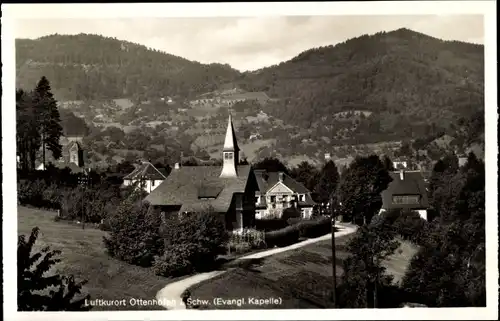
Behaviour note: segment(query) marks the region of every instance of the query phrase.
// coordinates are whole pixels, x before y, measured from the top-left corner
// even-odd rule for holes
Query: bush
[[[290,217],[287,221],[287,223],[289,226],[298,224],[299,223],[303,221],[304,221],[304,219],[295,217],[291,218]]]
[[[217,257],[221,254],[225,254],[226,250],[225,246],[229,238],[222,216],[210,210],[204,212],[186,214],[179,218],[176,214],[165,218],[164,228],[162,234],[164,239],[167,259],[170,251],[176,255],[179,254],[171,248],[182,247],[182,258],[190,262],[194,271],[201,271],[211,267],[215,262]],[[167,273],[162,275],[169,276]]]
[[[177,246],[171,246],[165,249],[165,253],[160,256],[155,256],[153,264],[153,270],[155,274],[163,276],[171,277],[175,277],[189,274],[195,271],[189,259],[193,252],[189,249],[189,245],[181,244]]]
[[[302,215],[300,210],[295,207],[288,207],[290,208],[286,208],[283,212],[282,217],[283,220],[287,221],[290,219],[300,219]]]
[[[27,243],[24,235],[19,236],[17,254],[17,264],[18,268],[17,273],[18,280],[17,281],[18,293],[17,302],[19,311],[85,311],[90,310],[91,306],[86,306],[85,301],[91,298],[89,295],[74,300],[76,295],[81,294],[81,289],[85,282],[76,283],[73,276],[62,276],[57,274],[49,276],[44,276],[53,266],[61,260],[56,257],[61,251],[51,251],[48,246],[37,253],[32,253],[39,232],[39,228],[34,228]]]
[[[299,230],[297,226],[289,226],[282,229],[265,233],[265,240],[267,247],[272,247],[276,246],[280,247],[290,245],[298,242],[300,234],[299,235]]]
[[[38,179],[33,181],[23,180],[18,183],[18,200],[19,204],[24,205],[29,205],[40,208],[55,209],[60,208],[61,193],[59,192],[59,188],[54,184],[48,185],[44,180]]]
[[[104,237],[104,244],[109,254],[114,257],[131,264],[142,266],[151,266],[155,256],[160,255],[163,250],[163,241],[160,234],[160,224],[161,220],[157,212],[144,203],[132,203],[127,201],[119,207],[117,214],[110,217],[110,225],[111,229],[109,238]]]
[[[416,244],[420,244],[426,234],[426,229],[428,224],[426,220],[422,219],[417,212],[409,211],[405,211],[394,221],[393,226],[396,232],[404,239],[412,242]]]
[[[288,226],[287,221],[283,219],[279,218],[274,218],[270,219],[256,219],[255,222],[255,226],[257,230],[265,231],[266,232],[270,231],[274,231],[282,229]]]
[[[314,238],[322,236],[331,233],[332,227],[331,217],[321,217],[314,220],[305,220],[301,222],[297,223],[300,237],[309,238]]]

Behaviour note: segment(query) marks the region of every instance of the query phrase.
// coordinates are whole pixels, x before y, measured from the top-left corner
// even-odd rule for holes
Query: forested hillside
[[[393,153],[379,143],[402,144],[405,151],[398,154],[413,157],[422,149],[432,159],[438,159],[448,148],[466,152],[471,145],[484,146],[484,47],[480,45],[441,40],[406,29],[361,36],[336,45],[310,49],[285,62],[253,72],[242,73],[226,65],[214,64],[206,65],[117,39],[85,34],[71,36],[53,35],[34,40],[16,39],[17,87],[30,90],[42,75],[50,80],[55,98],[61,103],[68,102],[66,110],[84,118],[91,129],[98,121],[103,127],[135,128],[142,132],[149,131],[158,136],[156,144],[163,145],[184,135],[187,153],[190,144],[214,125],[225,126],[219,122],[227,117],[226,107],[213,102],[205,106],[196,106],[190,103],[205,93],[229,89],[235,92],[263,92],[271,99],[262,106],[249,104],[246,112],[233,115],[240,122],[242,141],[258,134],[258,139],[248,143],[253,154],[260,158],[275,155],[285,158],[306,155],[313,159],[321,159],[326,151],[340,158],[369,153]],[[61,116],[64,130],[79,128],[79,132],[88,131],[74,116],[64,112]],[[445,134],[451,137],[446,145],[434,144],[435,140]],[[213,145],[206,148],[209,153],[219,155]],[[121,106],[109,107],[111,99]]]
[[[78,35],[51,35],[34,40],[24,39],[16,39],[16,53],[17,83],[18,87],[31,88],[44,75],[52,81],[54,90],[60,100],[112,99],[123,97],[153,96],[189,96],[216,89],[219,85],[235,79],[240,74],[228,65],[213,64],[206,65],[147,48],[141,45],[97,35],[80,34]]]
[[[484,100],[484,46],[458,42],[444,41],[406,29],[400,29],[389,33],[382,32],[371,36],[364,35],[337,45],[312,49],[304,52],[289,61],[246,75],[242,86],[248,90],[266,91],[269,96],[282,99],[273,111],[273,115],[306,129],[319,120],[322,124],[331,123],[339,112],[353,110],[364,110],[373,112],[369,120],[358,125],[359,130],[373,134],[396,132],[401,137],[401,130],[396,130],[394,125],[409,132],[404,136],[413,134],[417,137],[447,127],[450,123],[454,123],[461,117],[468,117],[478,110],[483,110]]]

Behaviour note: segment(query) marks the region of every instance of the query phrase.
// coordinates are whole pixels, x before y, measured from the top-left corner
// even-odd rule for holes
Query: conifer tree
[[[38,83],[35,89],[34,96],[34,103],[36,107],[37,119],[38,120],[41,139],[43,164],[45,169],[46,163],[46,157],[45,153],[47,148],[52,154],[55,159],[59,159],[62,155],[62,147],[59,140],[62,135],[62,129],[61,122],[56,100],[54,99],[49,82],[45,76],[43,76]]]

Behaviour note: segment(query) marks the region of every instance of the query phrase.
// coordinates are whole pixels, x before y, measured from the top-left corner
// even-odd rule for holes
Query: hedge
[[[265,231],[266,232],[270,231],[274,231],[282,229],[288,226],[288,225],[287,221],[281,218],[274,218],[272,219],[255,219],[255,226],[257,230]]]
[[[323,217],[313,220],[305,220],[297,223],[299,231],[300,237],[309,238],[314,238],[322,236],[331,233],[331,229],[332,225],[330,217]]]
[[[265,233],[265,240],[267,247],[273,247],[277,246],[280,247],[290,245],[298,242],[300,235],[299,230],[297,225],[289,226],[282,229]]]

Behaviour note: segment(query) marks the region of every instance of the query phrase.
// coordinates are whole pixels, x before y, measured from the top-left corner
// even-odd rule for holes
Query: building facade
[[[168,174],[161,170],[159,170],[153,165],[149,162],[143,162],[133,171],[131,173],[124,177],[124,186],[128,186],[136,184],[140,188],[148,193],[150,193],[155,189],[167,178]]]
[[[282,217],[286,209],[294,208],[299,211],[302,218],[310,218],[313,212],[313,208],[315,204],[311,197],[311,193],[308,189],[285,173],[281,172],[268,172],[264,170],[255,170],[255,174],[258,182],[259,188],[255,195],[255,203],[256,209],[255,218],[260,219]]]

